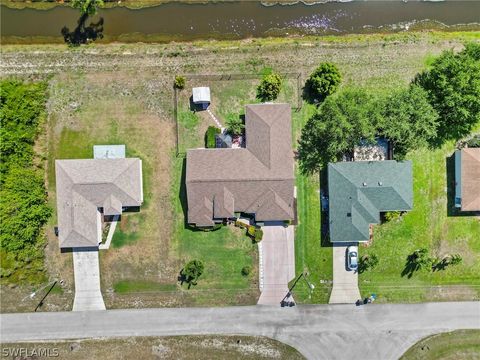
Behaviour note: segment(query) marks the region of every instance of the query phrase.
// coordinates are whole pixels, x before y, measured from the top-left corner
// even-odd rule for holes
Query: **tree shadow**
[[[463,211],[459,208],[455,207],[455,189],[456,185],[455,172],[455,152],[452,155],[446,158],[446,162],[447,194],[447,216],[450,217],[476,216],[480,216],[480,212],[476,211]]]
[[[411,278],[415,272],[419,270],[420,266],[415,262],[416,258],[416,254],[414,253],[407,256],[406,263],[401,275],[403,277],[407,276],[407,278]]]
[[[449,262],[447,258],[443,258],[442,260],[433,265],[432,266],[432,270],[433,272],[437,271],[441,271],[446,269],[449,265]]]
[[[312,104],[319,106],[325,101],[326,97],[327,96],[322,96],[322,97],[313,95],[313,92],[308,84],[308,80],[305,85],[302,89],[302,93],[301,95],[302,97],[307,103]]]
[[[82,14],[77,23],[77,27],[72,31],[66,26],[62,27],[61,33],[64,38],[65,43],[66,43],[70,46],[74,46],[74,47],[89,43],[97,40],[103,38],[103,27],[104,21],[103,17],[99,19],[96,23],[92,22],[86,27],[86,22],[88,18],[88,14]]]

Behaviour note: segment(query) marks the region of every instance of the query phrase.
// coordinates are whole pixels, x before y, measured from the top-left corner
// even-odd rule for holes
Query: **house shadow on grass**
[[[322,193],[328,196],[328,174],[327,167],[324,167],[319,174],[319,181],[320,185],[319,190],[319,200],[321,216],[320,233],[320,243],[321,247],[333,247],[333,243],[330,241],[329,234],[329,211],[322,211]]]
[[[480,216],[480,212],[470,211],[460,211],[460,209],[455,206],[455,152],[452,155],[446,158],[446,166],[447,190],[447,216],[451,217],[476,216]]]

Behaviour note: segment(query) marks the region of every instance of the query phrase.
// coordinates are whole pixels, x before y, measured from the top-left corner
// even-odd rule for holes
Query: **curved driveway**
[[[212,308],[175,308],[78,312],[7,314],[1,314],[1,342],[8,342],[85,338],[143,336],[157,336],[199,334],[233,334],[262,335],[276,339],[293,346],[309,359],[398,359],[403,352],[421,338],[431,334],[458,329],[480,329],[480,302],[445,302],[445,303],[405,304],[373,304],[357,307],[350,305],[317,305],[286,308],[263,306]]]

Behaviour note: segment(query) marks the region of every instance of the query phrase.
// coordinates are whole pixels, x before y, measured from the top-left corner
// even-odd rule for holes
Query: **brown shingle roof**
[[[461,188],[462,194],[462,211],[480,211],[480,148],[466,148],[462,150],[461,163],[461,178],[462,184]]]
[[[121,159],[93,159],[71,160],[55,160],[59,240],[61,248],[83,247],[98,246],[99,240],[100,219],[98,209],[103,207],[105,215],[112,215],[121,214],[122,207],[140,206],[143,201],[141,160],[137,158],[125,158]]]
[[[258,104],[246,106],[245,124],[246,132],[246,148],[238,149],[192,149],[187,151],[187,163],[186,176],[188,207],[188,222],[203,226],[213,225],[212,219],[232,217],[235,212],[255,213],[257,221],[288,220],[293,218],[293,207],[294,169],[291,134],[291,112],[289,104]],[[204,204],[205,199],[212,203],[211,207]]]

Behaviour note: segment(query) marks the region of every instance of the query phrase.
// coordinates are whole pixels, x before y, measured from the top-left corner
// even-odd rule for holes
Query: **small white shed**
[[[203,105],[204,109],[206,106],[207,108],[210,103],[211,99],[210,92],[210,88],[208,87],[196,87],[192,89],[193,97],[193,103],[197,105]]]
[[[94,151],[94,159],[112,159],[125,158],[125,145],[94,145],[93,149]]]

